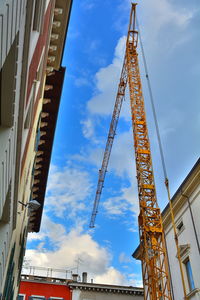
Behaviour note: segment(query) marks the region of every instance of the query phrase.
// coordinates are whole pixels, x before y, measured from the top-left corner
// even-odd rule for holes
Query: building
[[[72,275],[72,279],[60,279],[56,277],[49,276],[43,277],[45,276],[22,275],[19,293],[18,300],[40,300],[45,299],[58,300],[81,300],[85,299],[96,300],[129,300],[134,299],[136,300],[143,299],[143,289],[130,286],[121,286],[101,284],[93,283],[87,283],[87,274],[85,271],[82,275],[82,282],[78,281],[77,282],[78,276],[77,274]]]
[[[3,299],[16,299],[27,236],[28,232],[39,231],[43,207],[52,147],[65,70],[61,65],[63,51],[72,3],[72,0],[35,0],[31,1],[23,0],[16,1],[4,0],[0,2],[0,137],[0,293]]]
[[[65,279],[53,278],[50,277],[34,276],[23,275],[21,279],[19,294],[17,299],[20,300],[42,300],[46,299],[51,300],[71,300],[71,291],[67,284],[67,280]]]
[[[130,286],[121,286],[104,284],[92,283],[94,282],[88,283],[87,280],[87,273],[83,273],[83,278],[82,282],[79,282],[75,280],[73,282],[69,282],[68,285],[72,291],[72,300],[82,300],[86,299],[95,300],[127,300],[136,299],[134,300],[144,299],[144,297],[143,288],[134,287]]]
[[[199,159],[181,185],[175,194],[172,199],[174,213],[175,215],[175,220],[179,242],[181,256],[186,286],[187,295],[189,299],[200,299],[200,226],[200,220],[199,216],[200,208],[200,159]],[[183,299],[183,291],[180,287],[182,286],[180,271],[176,254],[176,249],[174,240],[174,236],[169,208],[168,204],[162,213],[162,214],[165,233],[169,263],[172,283],[174,299]]]
[[[200,298],[200,224],[200,220],[199,216],[200,208],[200,158],[198,160],[189,173],[172,198],[173,209],[175,218],[175,222],[178,236],[181,258],[185,281],[187,295],[188,299],[196,300]],[[180,271],[176,248],[174,240],[174,234],[170,214],[169,205],[167,205],[162,213],[163,223],[165,234],[171,280],[171,284],[173,297],[174,300],[180,300],[184,299],[184,295],[183,291]],[[139,246],[133,254],[133,255],[138,260],[140,256]]]

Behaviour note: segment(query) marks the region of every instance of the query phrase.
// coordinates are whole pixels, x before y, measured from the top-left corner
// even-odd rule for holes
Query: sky
[[[137,187],[132,132],[128,93],[123,104],[116,136],[114,142],[94,230],[89,227],[98,178],[98,170],[100,169],[124,56],[126,37],[131,5],[130,0],[74,0],[72,8],[62,65],[67,66],[54,144],[41,228],[40,232],[29,234],[25,260],[28,265],[67,269],[77,273],[77,267],[80,276],[83,271],[88,272],[89,281],[93,277],[94,282],[138,286],[142,285],[140,263],[131,257],[139,242],[137,221],[138,209]],[[200,6],[197,0],[145,0],[138,1],[137,14],[150,77],[162,142],[170,188],[173,195],[199,157],[200,140],[199,136],[200,120],[200,83],[200,31]],[[145,76],[140,47],[138,47],[139,59],[151,147],[159,207],[163,209],[168,202],[164,184],[164,180],[154,123]]]

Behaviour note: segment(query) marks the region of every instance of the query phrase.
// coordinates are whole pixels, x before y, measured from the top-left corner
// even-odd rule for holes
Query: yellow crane
[[[129,88],[132,122],[136,165],[140,213],[138,218],[142,267],[144,290],[144,299],[156,300],[164,299],[162,300],[172,299],[170,289],[166,251],[164,234],[160,210],[157,201],[152,162],[145,111],[139,67],[137,50],[138,38],[138,32],[136,29],[136,4],[132,4],[126,47],[125,59],[123,65],[113,114],[101,168],[99,172],[99,177],[94,205],[90,223],[90,227],[94,227],[95,220],[106,173],[109,159],[118,121],[123,100],[125,95],[125,90],[128,83]]]

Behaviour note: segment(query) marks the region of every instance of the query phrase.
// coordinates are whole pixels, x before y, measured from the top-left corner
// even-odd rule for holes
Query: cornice
[[[50,42],[48,55],[47,66],[47,73],[53,72],[54,69],[57,70],[59,69],[61,64],[64,47],[69,21],[71,11],[72,1],[73,0],[56,0],[55,5],[53,16],[52,27],[50,37]]]
[[[67,284],[72,288],[74,289],[78,289],[84,291],[98,292],[103,293],[101,292],[108,293],[126,294],[128,295],[144,295],[143,288],[139,288],[130,286],[124,286],[106,285],[102,284],[86,283],[72,282]]]
[[[195,190],[199,185],[200,179],[200,157],[195,164],[182,183],[174,195],[171,199],[174,215],[176,216],[177,214],[185,204],[194,192]],[[162,212],[163,225],[165,229],[170,223],[171,225],[171,217],[170,213],[169,204],[167,204],[167,205]]]

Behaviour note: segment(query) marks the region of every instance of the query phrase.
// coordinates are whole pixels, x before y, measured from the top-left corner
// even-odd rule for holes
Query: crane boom
[[[132,4],[126,47],[125,57],[113,114],[101,169],[99,172],[99,178],[96,195],[91,222],[93,228],[96,215],[104,181],[111,150],[124,94],[127,82],[129,87],[132,122],[135,154],[139,204],[140,211],[138,219],[139,226],[140,246],[140,258],[142,262],[142,268],[144,291],[144,300],[172,300],[168,272],[168,266],[164,234],[160,209],[159,209],[157,201],[153,170],[151,154],[144,103],[139,67],[137,50],[138,36],[138,32],[136,29],[136,4]]]
[[[122,103],[125,95],[125,91],[127,83],[126,58],[124,62],[121,74],[120,81],[120,82],[118,86],[118,90],[114,107],[114,109],[111,122],[106,145],[105,149],[102,163],[101,168],[99,171],[99,175],[98,180],[97,187],[93,209],[89,227],[92,228],[94,227],[95,220],[98,210],[99,203],[105,178],[106,173],[112,147],[115,134],[121,109]]]

